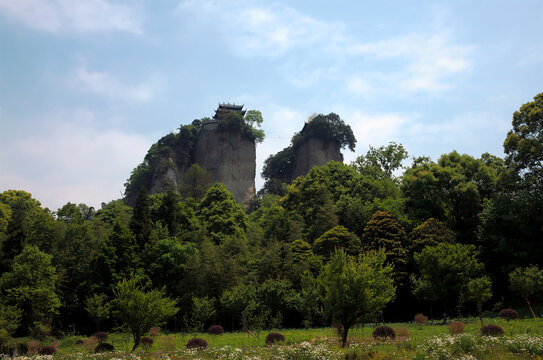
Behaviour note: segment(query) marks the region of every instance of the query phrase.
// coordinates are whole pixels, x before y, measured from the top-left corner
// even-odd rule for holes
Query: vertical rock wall
[[[199,134],[193,154],[193,161],[208,171],[213,182],[219,182],[225,185],[228,190],[234,195],[236,201],[244,203],[251,199],[255,194],[256,152],[255,142],[242,137],[239,133],[218,130],[218,123],[213,121],[204,124]]]
[[[324,165],[330,161],[334,161],[343,162],[343,156],[340,151],[340,146],[337,142],[324,140],[316,137],[313,137],[306,140],[296,148],[295,155],[296,153],[296,165],[293,173],[292,180],[302,175],[306,175],[314,166],[320,166]]]

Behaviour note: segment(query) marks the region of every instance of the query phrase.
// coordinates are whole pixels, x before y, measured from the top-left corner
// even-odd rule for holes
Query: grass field
[[[345,349],[340,348],[335,330],[331,328],[307,329],[289,329],[273,330],[283,334],[286,340],[283,345],[265,346],[265,337],[268,332],[261,332],[258,339],[243,333],[226,333],[222,335],[199,334],[195,336],[206,340],[209,346],[206,350],[185,349],[185,343],[195,335],[191,334],[162,334],[154,337],[154,343],[150,349],[138,348],[133,354],[129,352],[133,344],[129,334],[118,333],[109,335],[108,342],[114,345],[116,351],[112,353],[92,354],[93,350],[97,343],[95,339],[82,336],[71,336],[61,340],[47,339],[41,342],[38,346],[53,345],[59,350],[55,356],[24,355],[16,357],[16,359],[110,359],[227,359],[237,360],[276,359],[402,359],[435,360],[458,359],[468,360],[481,359],[543,359],[543,319],[519,319],[508,322],[501,319],[485,319],[485,324],[495,324],[504,328],[504,335],[499,337],[480,336],[480,322],[476,319],[462,319],[466,326],[463,334],[451,335],[447,326],[435,324],[420,325],[409,323],[386,325],[409,334],[384,341],[372,337],[373,326],[358,327],[349,332],[349,347]],[[16,342],[27,345],[32,339],[19,338]],[[33,343],[30,348],[36,349],[39,344]]]

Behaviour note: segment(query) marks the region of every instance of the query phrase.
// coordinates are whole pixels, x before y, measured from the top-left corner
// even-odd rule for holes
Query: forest
[[[220,324],[226,331],[336,326],[345,346],[349,331],[357,324],[412,320],[418,312],[447,323],[447,318],[465,315],[480,316],[489,311],[526,307],[530,317],[538,317],[536,305],[543,292],[543,92],[512,114],[512,125],[503,142],[505,158],[485,153],[478,158],[452,150],[435,161],[425,156],[411,158],[401,143],[371,148],[349,165],[334,161],[314,169],[274,192],[274,186],[265,186],[248,206],[240,205],[222,184],[204,182],[206,171],[193,164],[179,191],[150,195],[133,182],[127,190],[138,195],[133,208],[123,198],[102,204],[100,209],[70,202],[55,211],[44,207],[25,190],[8,190],[0,193],[0,347],[21,336],[41,337],[62,334],[128,331],[134,336],[134,350],[152,325],[173,331],[199,332]],[[195,123],[177,135],[190,139]],[[342,141],[354,147],[354,137]]]

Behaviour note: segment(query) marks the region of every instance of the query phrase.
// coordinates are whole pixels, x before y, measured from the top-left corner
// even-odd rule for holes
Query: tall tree
[[[175,301],[165,296],[164,292],[156,289],[147,291],[139,285],[140,278],[136,277],[131,278],[120,281],[114,289],[115,298],[114,303],[116,309],[114,313],[128,328],[133,338],[134,342],[133,351],[137,348],[140,343],[141,337],[153,326],[160,326],[176,314],[178,310]]]
[[[339,250],[331,259],[322,271],[321,278],[325,293],[324,303],[326,312],[335,324],[339,325],[342,347],[347,345],[348,332],[354,325],[361,321],[373,320],[380,314],[382,310],[395,296],[395,289],[391,275],[392,268],[385,264],[385,255],[383,251],[375,252],[369,252],[357,258],[349,258],[344,251]]]
[[[138,195],[131,220],[130,221],[130,229],[135,236],[136,242],[140,250],[143,250],[149,239],[152,229],[152,223],[150,209],[150,201],[146,189],[142,187]]]
[[[382,146],[378,148],[375,148],[370,145],[370,150],[365,154],[358,157],[353,164],[360,173],[367,175],[374,176],[378,178],[384,177],[392,178],[394,171],[402,168],[402,162],[409,156],[403,145],[390,142],[388,146]]]
[[[531,266],[524,268],[517,268],[509,274],[509,282],[511,290],[520,295],[524,299],[535,319],[536,317],[531,305],[530,299],[543,293],[543,270],[541,270],[536,266]]]
[[[219,183],[215,183],[208,191],[198,207],[198,215],[204,227],[208,232],[213,240],[218,244],[222,242],[226,237],[239,236],[244,237],[248,224],[246,215],[239,204],[237,204],[232,194],[228,192],[225,186]]]
[[[61,304],[59,298],[56,293],[57,278],[56,269],[51,263],[52,256],[44,253],[34,246],[26,246],[23,250],[20,255],[16,256],[13,262],[10,272],[4,273],[0,279],[0,285],[3,295],[10,304],[14,305],[22,311],[23,316],[22,320],[25,332],[30,331],[37,335],[47,333],[50,329],[51,322]]]
[[[403,228],[390,213],[383,211],[377,211],[366,225],[362,239],[362,246],[366,251],[371,250],[384,249],[387,258],[387,262],[394,267],[394,278],[398,284],[404,283],[406,275],[406,267],[408,256],[408,249],[406,233]]]
[[[520,188],[525,191],[528,197],[535,197],[541,204],[543,197],[543,92],[534,97],[534,101],[522,105],[520,109],[513,114],[512,128],[508,133],[504,143],[504,151],[506,154],[506,164],[508,168],[519,180]]]
[[[437,302],[441,304],[445,312],[444,318],[444,322],[446,322],[449,310],[461,300],[461,297],[465,297],[468,283],[474,279],[481,277],[484,268],[483,264],[478,261],[475,246],[470,245],[442,243],[436,246],[427,246],[420,253],[415,253],[414,258],[420,272],[420,277],[413,276],[414,290],[415,295],[430,302]]]

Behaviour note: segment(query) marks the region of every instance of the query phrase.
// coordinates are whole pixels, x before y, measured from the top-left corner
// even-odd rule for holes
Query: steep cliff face
[[[208,171],[213,182],[219,182],[225,185],[228,190],[232,193],[238,202],[246,202],[252,198],[255,194],[256,150],[255,142],[244,137],[240,133],[219,129],[217,122],[208,122],[202,126],[193,153],[193,162],[199,165]]]
[[[311,137],[299,144],[295,150],[295,166],[292,175],[291,181],[298,177],[306,174],[315,166],[321,166],[331,161],[336,161],[343,162],[343,156],[339,149],[341,149],[340,144],[336,141],[330,140],[326,140],[316,137]]]

